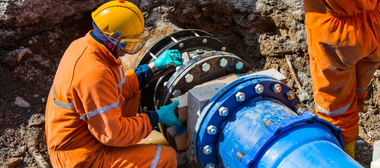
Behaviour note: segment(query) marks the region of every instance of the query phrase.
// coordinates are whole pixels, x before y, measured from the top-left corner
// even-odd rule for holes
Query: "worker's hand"
[[[182,124],[176,116],[175,117],[174,111],[177,106],[178,106],[179,102],[178,100],[177,100],[172,103],[168,105],[164,106],[162,106],[159,110],[155,111],[158,113],[159,119],[159,123],[166,124],[164,125],[171,126],[176,125],[181,126]]]
[[[155,67],[156,65],[156,70],[159,71],[173,65],[176,67],[178,66],[182,66],[182,61],[181,54],[179,51],[175,49],[176,50],[167,50],[163,53],[156,59],[154,61]]]

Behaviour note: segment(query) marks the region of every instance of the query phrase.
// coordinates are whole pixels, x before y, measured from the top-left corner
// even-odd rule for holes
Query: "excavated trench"
[[[285,55],[289,55],[295,71],[303,89],[307,91],[311,98],[303,101],[309,111],[313,112],[312,85],[310,75],[305,31],[303,22],[304,18],[302,0],[283,1],[257,0],[259,1],[239,0],[233,3],[226,0],[214,1],[205,1],[201,0],[193,1],[176,0],[170,1],[156,1],[142,0],[134,2],[141,8],[146,19],[146,26],[156,33],[155,39],[148,41],[144,51],[167,34],[183,29],[199,29],[208,32],[225,44],[229,52],[239,57],[247,62],[256,70],[276,69],[287,77],[287,85],[299,94],[299,90],[285,59]],[[13,40],[3,38],[0,47],[0,75],[2,84],[0,90],[0,165],[7,167],[21,167],[40,166],[35,153],[40,154],[49,165],[44,129],[44,116],[46,99],[60,59],[64,51],[73,40],[83,36],[91,29],[91,10],[82,11],[78,14],[65,17],[58,22],[43,28],[23,34]],[[379,114],[380,100],[379,81],[378,76],[373,79],[369,88],[370,92],[366,102],[366,113],[360,113],[360,133],[356,145],[356,160],[365,167],[369,167],[372,158],[373,142],[380,139],[378,129],[380,125],[380,118]],[[133,68],[144,53],[140,52],[133,57],[125,57],[121,59],[127,64],[126,69]],[[18,29],[14,26],[4,26],[0,33],[4,33],[6,29]],[[20,30],[29,30],[31,26],[21,25]],[[50,19],[40,20],[41,23],[46,23]],[[2,21],[0,25],[6,25],[7,22]]]

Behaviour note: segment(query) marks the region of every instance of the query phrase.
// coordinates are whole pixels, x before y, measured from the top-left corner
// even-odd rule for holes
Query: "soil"
[[[287,4],[271,1],[258,1],[257,5],[262,5],[261,11],[250,11],[242,4],[234,5],[228,2],[201,1],[203,0],[191,1],[176,0],[170,1],[154,1],[158,3],[141,0],[139,3],[147,22],[147,27],[152,28],[167,24],[173,24],[183,29],[192,28],[206,30],[226,44],[228,51],[243,58],[257,71],[272,68],[276,69],[287,77],[287,85],[300,94],[300,91],[286,61],[285,56],[289,56],[302,88],[311,97],[303,101],[306,108],[314,114],[314,104],[309,65],[309,57],[305,40],[303,20],[302,9],[297,8],[293,9]],[[4,167],[29,167],[38,166],[34,156],[32,155],[33,151],[41,154],[49,165],[50,160],[47,153],[44,126],[44,117],[46,101],[59,60],[67,47],[74,40],[85,35],[91,28],[91,11],[85,11],[80,19],[78,16],[65,17],[61,23],[55,25],[53,29],[40,32],[19,42],[19,48],[13,48],[8,50],[29,48],[31,53],[26,52],[20,60],[5,61],[10,52],[1,52],[0,71],[1,84],[0,94],[0,164]],[[359,136],[356,142],[356,160],[365,167],[369,167],[372,160],[373,143],[380,139],[379,129],[380,125],[379,109],[380,105],[380,84],[379,77],[374,77],[368,88],[369,93],[366,100],[364,110],[360,113]],[[31,107],[21,107],[15,104],[17,96],[29,103]],[[286,6],[286,9],[278,6]]]

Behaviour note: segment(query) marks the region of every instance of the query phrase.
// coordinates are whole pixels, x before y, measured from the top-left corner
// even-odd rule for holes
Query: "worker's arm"
[[[99,140],[102,143],[108,146],[117,146],[122,147],[136,144],[139,141],[149,135],[152,130],[152,127],[149,118],[147,114],[143,114],[131,117],[123,117],[121,114],[122,101],[125,99],[119,94],[118,84],[115,76],[109,69],[105,68],[102,69],[97,66],[97,70],[90,74],[85,76],[81,80],[80,85],[77,85],[76,91],[78,92],[78,95],[81,100],[86,114],[82,118],[87,121],[89,130],[93,136]],[[123,92],[129,92],[131,95],[136,94],[132,92],[139,92],[138,87],[138,80],[135,73],[127,73],[123,89]],[[135,103],[139,103],[139,99],[137,99]],[[130,89],[125,89],[126,87],[130,87]]]

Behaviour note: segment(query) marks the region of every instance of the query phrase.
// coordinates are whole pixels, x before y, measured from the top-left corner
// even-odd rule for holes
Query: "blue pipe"
[[[202,167],[307,167],[362,167],[343,151],[343,143],[340,129],[329,123],[306,111],[301,114],[295,112],[300,103],[297,97],[288,97],[292,90],[285,85],[273,78],[266,76],[246,76],[234,82],[226,87],[213,97],[203,111],[197,123],[194,139],[195,152],[199,162]],[[274,85],[281,86],[281,92],[274,92]],[[222,115],[221,109],[228,109],[228,115]],[[262,86],[263,92],[256,91],[257,86]],[[217,128],[211,132],[210,128]]]

